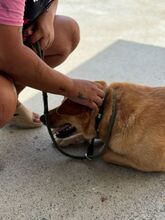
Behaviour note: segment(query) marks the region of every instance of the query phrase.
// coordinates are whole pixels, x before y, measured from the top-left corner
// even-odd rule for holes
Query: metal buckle
[[[87,153],[85,155],[86,159],[90,160],[91,162],[92,158],[90,157],[89,157]]]

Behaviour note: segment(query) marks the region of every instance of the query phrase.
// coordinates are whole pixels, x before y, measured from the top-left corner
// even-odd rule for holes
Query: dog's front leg
[[[72,145],[79,144],[84,142],[87,141],[81,133],[76,133],[78,134],[75,134],[65,138],[58,138],[56,137],[57,144],[62,147],[66,147]]]

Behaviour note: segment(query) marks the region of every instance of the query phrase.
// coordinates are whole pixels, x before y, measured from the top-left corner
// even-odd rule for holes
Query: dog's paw
[[[55,139],[58,145],[62,147],[66,147],[70,145],[80,144],[85,142],[87,141],[81,133],[77,133],[75,134],[74,134],[70,136],[65,138],[61,138],[55,137]]]

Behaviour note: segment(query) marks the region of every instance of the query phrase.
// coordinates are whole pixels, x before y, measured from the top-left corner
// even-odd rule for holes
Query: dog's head
[[[48,117],[49,123],[51,128],[57,128],[62,126],[67,123],[71,124],[72,126],[76,127],[77,130],[82,133],[85,138],[89,139],[93,138],[96,134],[95,127],[95,119],[98,113],[94,110],[93,110],[88,107],[74,102],[67,98],[65,98],[61,105],[53,109],[48,112]],[[106,89],[106,85],[105,82],[98,82],[101,83]],[[41,116],[41,120],[44,124],[44,116]]]

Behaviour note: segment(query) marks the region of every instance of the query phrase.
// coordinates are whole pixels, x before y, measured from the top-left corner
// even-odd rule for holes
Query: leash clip
[[[91,162],[92,158],[90,157],[89,156],[86,152],[85,155],[86,159],[90,160]]]

